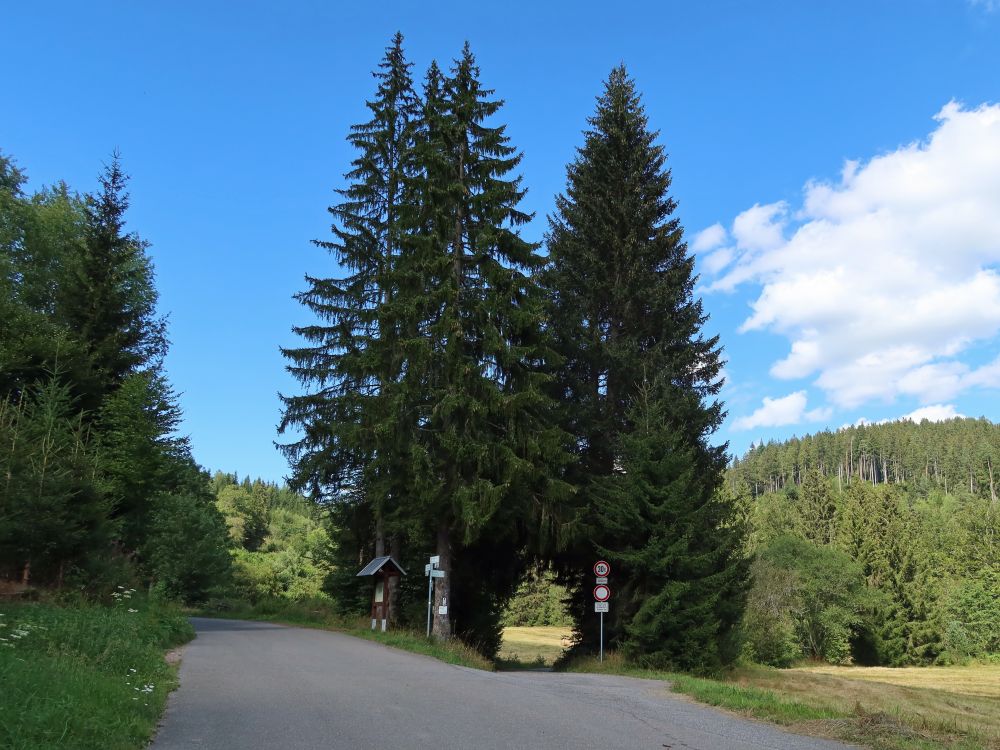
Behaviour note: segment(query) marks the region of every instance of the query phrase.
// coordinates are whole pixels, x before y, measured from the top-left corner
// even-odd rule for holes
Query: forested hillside
[[[317,505],[286,487],[247,478],[239,481],[236,475],[217,472],[211,482],[217,508],[224,516],[232,547],[233,563],[233,589],[235,594],[253,604],[263,600],[280,598],[298,600],[325,597],[324,586],[331,571],[332,548],[326,519]]]
[[[747,644],[751,657],[780,665],[801,657],[900,665],[951,661],[1000,653],[1000,514],[995,475],[1000,453],[1000,426],[983,419],[955,419],[940,423],[904,421],[853,427],[756,447],[728,469],[728,484],[746,491],[754,581],[745,618]]]
[[[62,183],[27,194],[25,174],[7,157],[0,155],[0,578],[10,586],[45,585],[105,593],[127,583],[151,583],[169,595],[197,600],[228,577],[230,563],[222,517],[215,509],[205,475],[194,462],[186,439],[175,433],[181,412],[161,366],[167,348],[165,323],[156,312],[157,293],[146,243],[126,228],[127,178],[116,155],[105,168],[94,193],[78,193]]]

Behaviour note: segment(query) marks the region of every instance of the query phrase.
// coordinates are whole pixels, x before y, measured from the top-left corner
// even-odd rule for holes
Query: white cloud
[[[833,414],[833,409],[830,407],[821,407],[809,411],[804,414],[804,420],[808,422],[824,422],[830,419]]]
[[[751,414],[734,420],[733,425],[734,430],[748,430],[757,427],[774,427],[798,424],[804,421],[809,422],[818,422],[828,420],[832,414],[832,409],[828,407],[819,408],[806,412],[807,396],[805,391],[798,391],[781,398],[763,397],[762,405]]]
[[[900,418],[900,421],[907,420],[918,423],[924,420],[935,422],[945,421],[945,420],[964,417],[965,415],[957,412],[955,406],[951,404],[938,404],[920,408]]]
[[[691,245],[692,251],[696,253],[704,252],[721,246],[727,240],[727,233],[724,227],[719,223],[717,223],[699,232],[695,237]]]
[[[748,430],[757,427],[770,427],[792,425],[800,422],[807,403],[806,391],[799,391],[780,398],[764,397],[762,406],[756,410],[750,415],[736,419],[733,424],[733,428],[737,430]]]
[[[960,358],[973,342],[993,340],[1000,327],[1000,105],[967,109],[952,102],[935,117],[939,124],[925,141],[910,144],[864,162],[846,162],[837,181],[807,183],[801,208],[794,211],[784,202],[753,206],[733,219],[734,256],[704,266],[706,272],[717,275],[707,289],[728,291],[749,283],[761,288],[740,331],[769,331],[788,338],[789,354],[771,365],[771,374],[781,379],[813,378],[835,406],[852,408],[869,401],[892,402],[897,396],[913,396],[925,403],[947,400],[972,387],[1000,387],[1000,360],[975,370]]]
[[[740,248],[750,252],[772,250],[784,244],[783,229],[788,211],[788,207],[785,201],[766,205],[757,204],[738,215],[734,221],[732,233]]]
[[[710,274],[717,274],[730,264],[734,260],[736,253],[734,248],[725,247],[716,250],[705,257],[703,263],[703,267],[706,272]]]
[[[936,404],[919,408],[910,413],[896,418],[873,421],[863,417],[855,421],[853,426],[880,425],[901,421],[910,421],[918,423],[924,420],[938,422],[956,418],[965,418],[964,414],[958,412],[953,404]],[[849,428],[852,424],[843,424],[840,428],[841,430]]]
[[[953,361],[924,365],[905,374],[900,380],[900,392],[918,396],[924,402],[947,400],[971,388],[1000,388],[1000,356],[992,362],[974,369],[960,362]]]

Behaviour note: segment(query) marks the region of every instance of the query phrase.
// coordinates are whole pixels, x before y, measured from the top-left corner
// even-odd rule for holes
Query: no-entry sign
[[[593,594],[596,601],[600,602],[604,602],[609,600],[611,596],[611,589],[605,583],[595,586]]]
[[[596,562],[593,569],[595,576],[600,577],[605,577],[609,575],[611,570],[610,564],[607,562],[603,560]]]

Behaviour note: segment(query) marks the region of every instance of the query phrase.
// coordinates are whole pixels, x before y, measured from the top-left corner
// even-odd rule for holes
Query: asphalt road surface
[[[491,673],[447,664],[338,633],[251,622],[195,618],[198,637],[184,650],[179,688],[171,697],[163,723],[152,747],[156,750],[203,748],[213,750],[403,750],[498,749],[609,750],[614,748],[669,750],[843,750],[848,745],[797,736],[766,725],[741,719],[671,695],[660,682],[613,676],[538,672]]]

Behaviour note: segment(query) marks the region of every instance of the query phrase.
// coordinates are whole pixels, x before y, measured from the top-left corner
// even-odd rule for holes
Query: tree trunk
[[[375,557],[381,557],[385,555],[385,537],[383,523],[380,511],[376,520]]]
[[[452,628],[450,616],[450,588],[452,572],[450,534],[447,525],[442,525],[439,529],[437,535],[437,547],[436,554],[440,557],[439,569],[445,572],[445,577],[435,579],[434,584],[433,613],[433,633],[437,638],[446,640],[452,637]]]
[[[30,580],[30,574],[31,564],[30,560],[25,562],[22,573],[22,578],[21,583],[24,585],[28,585]]]
[[[988,470],[989,474],[990,490],[991,500],[994,504],[997,503],[997,495],[995,489],[994,477],[993,472],[991,459],[988,459]]]

